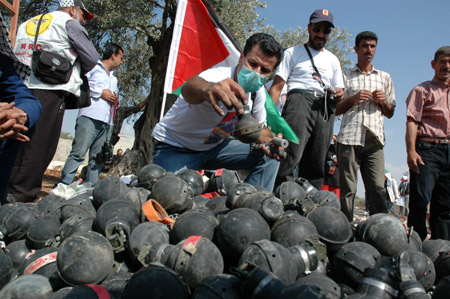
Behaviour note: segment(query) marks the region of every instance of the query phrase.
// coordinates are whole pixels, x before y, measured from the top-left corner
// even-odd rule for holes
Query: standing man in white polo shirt
[[[123,49],[118,45],[113,43],[106,46],[102,59],[87,75],[89,81],[91,101],[91,106],[80,109],[75,129],[75,137],[72,146],[71,152],[64,166],[60,182],[67,185],[72,182],[78,168],[84,160],[87,152],[89,149],[89,160],[86,181],[94,185],[97,183],[98,179],[103,163],[96,159],[97,154],[101,151],[107,137],[109,131],[109,127],[113,120],[115,108],[118,102],[118,96],[117,79],[113,74],[113,70],[117,70],[123,63]]]

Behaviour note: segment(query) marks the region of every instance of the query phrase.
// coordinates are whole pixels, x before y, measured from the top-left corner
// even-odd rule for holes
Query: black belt
[[[424,137],[418,136],[418,140],[421,141],[431,142],[437,144],[450,144],[450,138],[442,137]]]
[[[152,138],[152,140],[155,145],[158,144],[164,144],[164,142],[159,141],[154,138]]]
[[[293,89],[289,91],[287,95],[289,96],[292,94],[297,93],[317,98],[324,98],[324,93],[318,91],[314,91],[301,89]]]

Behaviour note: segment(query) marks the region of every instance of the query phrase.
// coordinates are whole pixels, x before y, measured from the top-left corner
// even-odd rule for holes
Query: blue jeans
[[[441,222],[440,215],[450,214],[450,145],[440,144],[436,144],[424,141],[416,141],[416,151],[421,157],[425,165],[419,165],[420,174],[410,171],[410,190],[408,224],[409,227],[413,226],[420,236],[422,240],[427,237],[426,218],[428,205],[430,202],[430,217],[429,219],[432,239],[444,238],[441,232],[441,225],[445,225]]]
[[[180,148],[163,143],[159,143],[154,145],[153,159],[155,164],[159,165],[171,172],[176,172],[183,169],[206,169],[210,170],[224,168],[231,170],[248,169],[250,173],[245,181],[250,184],[262,186],[272,193],[274,184],[279,165],[278,161],[271,159],[264,155],[262,151],[252,151],[250,146],[230,137],[208,151],[195,151],[184,148]]]
[[[109,128],[108,124],[101,121],[92,119],[88,117],[82,116],[77,119],[75,130],[75,137],[72,144],[72,149],[63,169],[60,182],[66,184],[72,183],[77,170],[84,160],[87,152],[89,149],[89,158],[86,182],[90,182],[93,186],[97,183],[99,174],[100,174],[103,164],[96,161],[97,154],[102,151],[102,147],[105,142]]]

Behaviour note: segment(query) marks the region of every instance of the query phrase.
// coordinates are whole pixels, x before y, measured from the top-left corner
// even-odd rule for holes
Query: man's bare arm
[[[368,101],[371,97],[372,99],[372,94],[370,91],[366,90],[360,90],[359,92],[352,96],[344,99],[337,104],[335,115],[339,115],[343,114],[349,110],[352,106],[360,102],[361,101]]]
[[[282,90],[285,84],[285,81],[279,76],[275,76],[273,83],[269,91],[269,94],[274,102],[277,107],[278,105]]]
[[[418,123],[412,118],[408,117],[406,127],[406,134],[405,138],[407,154],[407,161],[410,171],[414,172],[419,173],[419,165],[424,165],[424,163],[420,156],[416,151],[416,147],[415,146],[417,137],[418,127]]]
[[[220,107],[219,102],[222,102],[228,109],[232,109],[234,107],[238,114],[242,114],[244,112],[242,104],[247,104],[247,95],[241,86],[236,82],[230,78],[224,80],[217,83],[211,83],[198,76],[195,76],[187,81],[183,86],[181,91],[184,98],[189,104],[199,104],[206,101],[215,109],[218,114],[223,116],[224,112]]]
[[[139,108],[140,111],[150,99],[150,95],[148,95],[145,100],[141,102],[138,104]]]
[[[388,118],[390,118],[393,116],[395,108],[396,107],[387,102],[385,92],[382,90],[376,90],[371,94],[373,94],[373,98],[374,102],[376,102],[380,105],[383,115],[384,115]]]

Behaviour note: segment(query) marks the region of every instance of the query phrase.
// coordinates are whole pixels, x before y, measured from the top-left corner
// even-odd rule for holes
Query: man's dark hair
[[[123,52],[122,53],[124,52],[121,46],[115,43],[110,43],[106,45],[104,49],[102,60],[106,60],[110,58],[113,54],[118,55],[119,55],[119,50]]]
[[[374,40],[377,42],[378,42],[378,38],[376,34],[374,32],[368,31],[364,31],[360,33],[356,36],[355,42],[355,46],[358,47],[359,47],[361,41],[364,40]]]
[[[276,67],[281,63],[283,56],[283,49],[280,44],[276,41],[274,37],[268,34],[262,33],[256,33],[248,38],[245,45],[244,50],[244,56],[246,56],[257,43],[265,55],[270,56],[277,56],[277,61],[274,67]]]
[[[449,55],[450,57],[450,46],[444,46],[440,48],[435,52],[434,61],[437,61],[439,57],[439,55]]]

